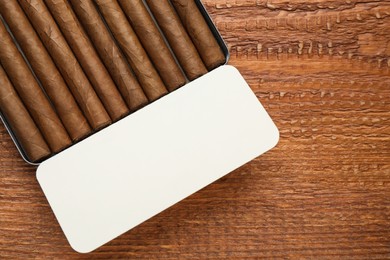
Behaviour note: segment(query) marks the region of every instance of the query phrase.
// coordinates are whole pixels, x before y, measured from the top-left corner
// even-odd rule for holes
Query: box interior
[[[201,0],[195,0],[196,3],[204,18],[208,24],[213,34],[221,48],[226,58],[225,64],[227,64],[230,56],[227,45],[223,39],[204,6]],[[12,131],[10,124],[6,119],[0,112],[0,118],[6,128],[7,131],[11,137],[20,154],[24,161],[25,161],[29,164],[37,166],[42,162],[32,162],[28,157]],[[0,18],[5,24],[8,31],[12,37],[12,34],[3,18],[0,15]],[[23,56],[24,56],[23,51],[22,51],[14,38],[16,44]],[[86,139],[95,134],[101,130],[99,130],[86,137]],[[76,142],[64,150],[68,149],[78,143]],[[28,63],[27,59],[24,60]],[[50,158],[54,155],[52,155],[48,158]],[[161,35],[165,38],[163,34]],[[118,122],[114,122],[114,124]],[[110,127],[110,125],[106,127]],[[166,97],[161,97],[164,98]]]

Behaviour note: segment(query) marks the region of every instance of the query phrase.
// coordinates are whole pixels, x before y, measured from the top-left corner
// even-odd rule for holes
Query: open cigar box
[[[37,169],[37,179],[52,209],[72,248],[79,252],[84,253],[92,251],[201,189],[271,149],[277,144],[279,137],[277,128],[238,70],[226,64],[217,68],[77,143],[40,163]],[[201,2],[196,0],[198,6],[224,53],[227,64],[229,56],[228,49]],[[7,121],[2,117],[4,123],[24,159],[29,163],[33,164],[25,155]]]

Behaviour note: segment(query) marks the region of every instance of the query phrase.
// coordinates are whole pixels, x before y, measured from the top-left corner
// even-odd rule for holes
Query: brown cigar
[[[86,120],[73,97],[62,77],[48,53],[21,8],[16,1],[0,1],[0,12],[27,58],[34,72],[53,104],[63,124],[74,141],[82,138],[89,134],[91,130]]]
[[[34,77],[23,57],[17,48],[2,22],[0,24],[0,60],[3,67],[11,81],[31,115],[47,142],[53,152],[59,152],[71,144],[71,141],[66,131],[47,98]]]
[[[79,64],[47,8],[42,0],[35,1],[25,0],[17,0],[26,14],[58,68],[88,121],[94,130],[99,129],[111,123],[111,120]]]
[[[169,43],[187,76],[191,81],[207,73],[207,70],[200,57],[197,50],[189,37],[173,7],[171,5],[168,0],[161,0],[157,1],[151,0],[146,0],[148,5]],[[130,4],[132,1],[128,1]]]
[[[95,0],[104,18],[112,32],[114,37],[123,51],[141,85],[150,101],[154,101],[167,93],[167,91],[162,80],[148,57],[139,40],[125,16],[117,1],[115,0]]]
[[[0,110],[5,119],[8,123],[12,131],[28,160],[36,162],[50,155],[50,150],[40,132],[26,109],[20,99],[0,64]]]
[[[219,45],[206,22],[194,0],[171,0],[171,1],[177,12],[180,17],[183,24],[189,34],[205,64],[209,71],[225,63],[226,59]]]
[[[126,105],[107,70],[101,61],[91,42],[82,27],[75,15],[69,4],[66,0],[44,0],[67,41],[92,84],[95,90],[105,107],[111,118],[115,121],[130,113]]]
[[[185,84],[186,80],[181,70],[177,64],[171,52],[165,42],[161,34],[144,4],[142,0],[134,0],[130,1],[126,0],[120,0],[119,2],[125,14],[126,14],[142,44],[155,66],[166,86],[171,91],[172,91]]]
[[[74,10],[80,20],[80,21],[97,50],[101,58],[119,89],[124,99],[131,111],[133,111],[147,104],[148,100],[137,80],[133,75],[125,58],[117,46],[97,10],[92,0],[87,0],[83,1],[77,0],[72,0],[71,2]]]

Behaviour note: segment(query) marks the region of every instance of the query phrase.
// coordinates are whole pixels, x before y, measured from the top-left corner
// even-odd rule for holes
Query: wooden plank
[[[240,70],[275,121],[281,132],[281,141],[277,148],[113,241],[90,255],[78,255],[69,247],[35,179],[35,168],[27,165],[22,161],[3,126],[0,127],[0,258],[41,258],[80,259],[90,257],[95,259],[122,258],[152,259],[261,258],[279,257],[284,258],[390,258],[390,4],[386,1],[347,1],[325,0],[306,1],[264,0],[205,0],[205,4],[227,42],[232,55],[230,63]]]

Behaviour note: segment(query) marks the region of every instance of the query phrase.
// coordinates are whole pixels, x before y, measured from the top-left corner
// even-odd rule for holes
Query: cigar
[[[12,132],[16,138],[18,143],[21,147],[28,160],[35,162],[39,161],[51,154],[51,152],[42,135],[31,117],[17,94],[1,65],[0,66],[0,111],[6,121],[7,121]]]
[[[71,144],[71,141],[66,131],[59,118],[55,112],[45,94],[38,84],[35,78],[17,47],[14,43],[10,35],[1,21],[0,24],[0,60],[3,67],[11,82],[20,96],[22,100],[48,144],[53,152],[59,152]]]
[[[107,70],[101,61],[91,42],[82,27],[75,15],[69,4],[66,0],[44,0],[53,17],[57,23],[64,36],[74,53],[89,79],[91,83],[106,109],[112,120],[115,121],[130,113],[126,105]]]
[[[171,5],[168,0],[161,0],[157,1],[151,0],[146,0],[148,5],[169,43],[179,62],[185,72],[187,77],[191,80],[193,80],[207,73],[208,72],[198,52],[191,39],[187,33],[174,9]],[[131,3],[134,1],[129,1],[126,3]]]
[[[112,32],[120,47],[124,53],[136,76],[149,100],[153,101],[161,97],[167,93],[167,90],[162,80],[153,65],[135,33],[126,18],[121,8],[116,0],[95,0],[102,15]]]
[[[72,6],[80,21],[94,45],[104,64],[111,75],[118,88],[121,93],[123,98],[131,111],[133,111],[147,104],[148,100],[137,80],[134,76],[124,56],[116,44],[94,4],[91,0],[79,1],[81,0],[71,0]]]
[[[29,62],[34,72],[54,106],[62,122],[73,141],[79,140],[89,134],[91,130],[86,120],[73,97],[62,77],[55,65],[23,11],[16,1],[0,1],[0,12]]]
[[[160,75],[168,90],[172,91],[185,84],[186,80],[180,68],[177,64],[171,52],[165,42],[161,34],[144,4],[142,0],[134,0],[130,1],[126,0],[119,0],[118,2],[131,23],[133,28]]]
[[[225,63],[226,59],[219,45],[206,22],[194,0],[171,0],[171,2],[175,8],[184,26],[189,34],[197,49],[200,55],[208,70],[211,70]]]
[[[80,66],[69,46],[66,42],[50,13],[42,0],[35,1],[25,0],[18,0],[22,8],[29,19],[62,75],[72,93],[92,128],[96,130],[104,127],[111,123],[111,120],[104,107]]]

